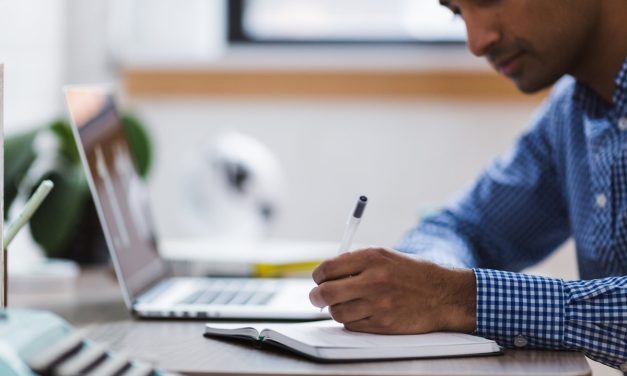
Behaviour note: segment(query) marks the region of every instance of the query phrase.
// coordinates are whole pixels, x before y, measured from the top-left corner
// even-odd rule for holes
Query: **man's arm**
[[[591,358],[627,372],[627,277],[616,277],[587,281],[571,281],[484,269],[451,269],[381,248],[370,248],[346,253],[324,262],[314,270],[313,277],[318,286],[311,291],[310,299],[316,307],[328,306],[332,317],[350,330],[386,334],[412,334],[438,331],[475,332],[479,335],[496,340],[501,346],[532,348],[575,350],[582,351]]]
[[[560,138],[560,122],[555,120],[560,112],[559,100],[568,86],[563,85],[553,94],[551,99],[538,112],[529,130],[519,138],[510,152],[492,163],[469,189],[439,212],[428,216],[407,233],[395,249],[443,265],[462,267],[478,267],[514,271],[519,271],[540,261],[559,246],[571,235],[571,231],[563,183],[559,172],[564,168],[555,144]]]
[[[496,161],[481,175],[473,186],[439,212],[426,217],[413,229],[408,232],[395,249],[444,265],[462,267],[482,267],[502,270],[519,271],[543,259],[567,239],[571,233],[565,201],[552,158],[550,147],[543,137],[543,129],[534,128],[522,137],[510,154]]]

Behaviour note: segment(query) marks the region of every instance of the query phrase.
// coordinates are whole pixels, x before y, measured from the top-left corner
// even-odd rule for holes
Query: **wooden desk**
[[[114,349],[128,352],[133,356],[158,365],[164,369],[195,375],[221,375],[225,374],[250,375],[516,375],[590,375],[590,370],[583,356],[579,353],[543,351],[509,351],[503,356],[472,358],[371,362],[335,364],[321,364],[281,351],[269,348],[261,350],[254,348],[251,344],[224,340],[203,338],[204,323],[198,322],[187,322],[139,321],[125,320],[123,321],[92,325],[86,328],[89,337],[97,341],[109,343]]]
[[[133,357],[155,364],[164,369],[194,375],[280,375],[284,376],[299,375],[444,375],[564,375],[590,375],[591,371],[583,355],[579,353],[565,352],[520,350],[508,350],[505,355],[488,357],[350,363],[338,364],[321,364],[281,351],[269,348],[260,350],[247,343],[203,338],[204,321],[174,321],[132,320],[125,310],[113,279],[106,273],[93,271],[84,274],[75,295],[70,301],[45,302],[44,308],[55,311],[86,332],[88,338],[110,345],[112,349],[126,353]],[[22,299],[21,305],[34,306],[34,302]]]

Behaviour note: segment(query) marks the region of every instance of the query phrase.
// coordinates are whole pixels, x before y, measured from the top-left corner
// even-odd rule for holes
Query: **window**
[[[231,42],[268,43],[411,43],[416,42],[463,43],[466,37],[465,28],[462,20],[452,15],[450,11],[440,6],[438,0],[229,0],[229,38]]]

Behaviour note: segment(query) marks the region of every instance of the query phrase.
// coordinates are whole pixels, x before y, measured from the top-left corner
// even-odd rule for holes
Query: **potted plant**
[[[21,196],[27,197],[44,178],[54,181],[55,187],[31,220],[29,226],[33,238],[41,247],[48,257],[72,259],[80,264],[90,264],[106,262],[108,258],[108,253],[95,208],[84,173],[80,157],[72,131],[66,120],[58,120],[45,127],[14,135],[5,138],[5,213],[9,212],[10,206]],[[143,177],[147,176],[152,160],[152,149],[149,137],[141,121],[136,117],[128,113],[121,116],[121,121],[127,135],[138,173]]]

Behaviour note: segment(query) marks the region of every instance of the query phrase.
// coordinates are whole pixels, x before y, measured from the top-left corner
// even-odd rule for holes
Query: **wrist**
[[[445,326],[444,330],[457,332],[468,333],[472,332],[476,330],[476,298],[477,294],[476,287],[476,278],[474,272],[470,269],[447,269],[447,287],[448,293],[443,294],[444,303],[442,304],[444,321]]]

